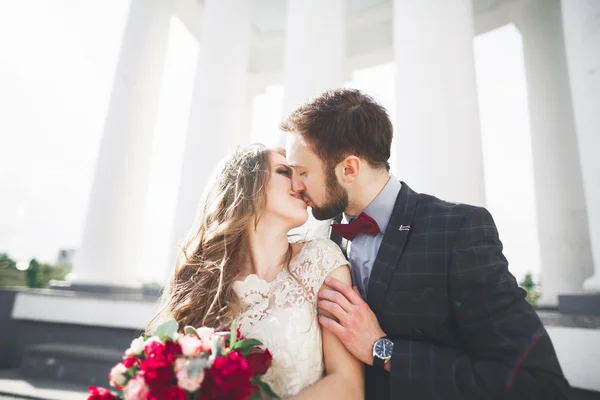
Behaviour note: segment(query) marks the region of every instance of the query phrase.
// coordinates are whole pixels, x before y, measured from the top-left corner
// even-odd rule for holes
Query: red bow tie
[[[363,212],[353,221],[347,224],[332,224],[331,227],[333,231],[348,240],[353,240],[356,235],[360,233],[371,235],[376,235],[380,233],[380,230],[375,220]]]

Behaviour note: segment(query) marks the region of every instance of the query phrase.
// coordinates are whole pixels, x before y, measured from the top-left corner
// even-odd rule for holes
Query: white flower
[[[215,333],[215,329],[206,327],[201,327],[196,329],[196,331],[201,340],[208,339],[210,340]]]
[[[125,390],[125,398],[128,400],[145,400],[147,395],[149,391],[149,387],[145,383],[143,376],[139,375],[130,381]]]
[[[193,335],[181,335],[178,337],[178,341],[182,349],[182,353],[186,356],[192,356],[197,355],[201,353],[203,349],[203,343],[200,339]]]
[[[126,373],[127,369],[124,364],[118,363],[110,370],[109,377],[110,385],[119,388],[123,387],[127,382],[127,377]]]
[[[150,344],[154,342],[157,342],[162,343],[161,339],[157,336],[151,336],[153,337],[149,337],[144,343],[144,347],[149,345]]]
[[[142,336],[140,336],[132,341],[130,347],[126,350],[125,354],[129,357],[141,355],[143,353],[145,345],[145,342]]]
[[[184,390],[189,392],[193,392],[199,389],[203,381],[204,377],[204,372],[203,370],[195,376],[190,376],[188,368],[188,359],[180,358],[175,361],[174,369],[178,382],[178,386]]]
[[[197,328],[196,331],[203,345],[203,351],[209,351],[211,348],[216,335],[214,329],[212,328],[204,327],[200,327],[202,328]]]

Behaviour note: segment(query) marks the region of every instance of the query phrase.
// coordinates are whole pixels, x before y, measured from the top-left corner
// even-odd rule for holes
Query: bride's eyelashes
[[[287,168],[278,168],[276,171],[277,173],[287,177],[291,177],[292,174],[291,169]]]

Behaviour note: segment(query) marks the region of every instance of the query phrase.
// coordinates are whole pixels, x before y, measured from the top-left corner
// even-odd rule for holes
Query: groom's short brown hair
[[[285,132],[297,133],[311,146],[313,151],[323,160],[328,167],[333,167],[349,155],[353,155],[364,158],[373,167],[390,169],[389,162],[393,132],[392,124],[386,109],[369,96],[362,93],[356,89],[341,88],[328,90],[318,96],[307,101],[292,112],[279,126]]]

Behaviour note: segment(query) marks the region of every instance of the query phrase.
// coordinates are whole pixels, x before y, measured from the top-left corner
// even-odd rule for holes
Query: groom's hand
[[[321,290],[318,295],[318,308],[335,317],[337,321],[323,314],[319,315],[319,321],[323,327],[334,333],[352,354],[366,364],[373,365],[373,346],[376,341],[385,335],[375,315],[359,294],[356,287],[352,287],[334,278],[328,277],[324,283],[331,288]]]

